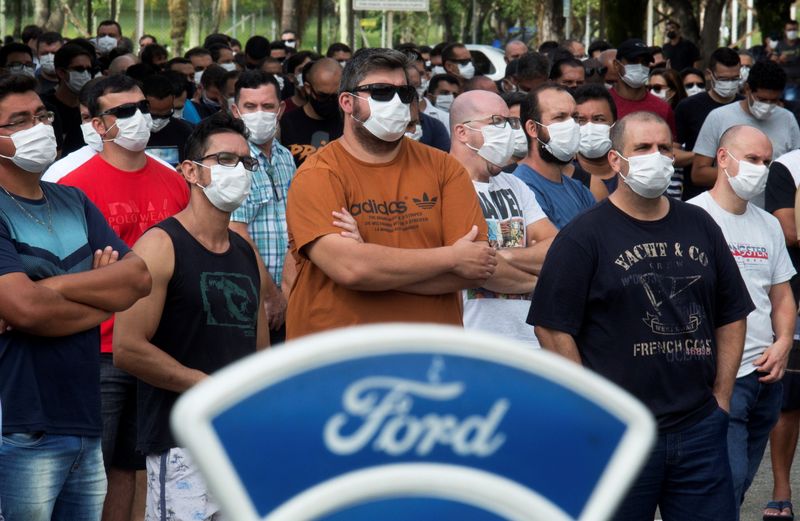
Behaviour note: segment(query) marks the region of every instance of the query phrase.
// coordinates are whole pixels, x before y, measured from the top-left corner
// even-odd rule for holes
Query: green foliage
[[[761,29],[762,34],[768,34],[776,30],[779,34],[783,34],[784,26],[785,22],[789,19],[791,5],[795,2],[791,0],[755,0],[754,5],[757,16],[758,24]]]

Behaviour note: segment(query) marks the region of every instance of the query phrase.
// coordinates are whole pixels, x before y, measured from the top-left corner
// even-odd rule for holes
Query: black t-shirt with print
[[[661,432],[673,432],[688,428],[715,410],[717,404],[712,392],[716,374],[716,329],[747,316],[754,307],[720,228],[704,210],[669,198],[670,208],[666,217],[656,221],[640,221],[631,217],[606,200],[583,213],[562,229],[549,250],[534,295],[527,323],[569,333],[574,337],[584,365],[618,384],[642,401],[655,415]]]
[[[301,107],[283,116],[280,122],[280,143],[289,149],[298,168],[304,162],[306,158],[328,143],[340,137],[343,131],[343,124],[341,118],[317,120],[309,117]]]
[[[151,132],[147,147],[148,152],[160,158],[173,166],[186,159],[185,152],[185,145],[194,128],[192,124],[181,119],[171,117],[169,122],[160,132]]]
[[[774,214],[777,210],[786,209],[794,210],[797,185],[789,169],[783,162],[774,161],[770,164],[765,193],[765,211]],[[792,278],[790,282],[796,302],[800,301],[800,246],[791,246],[787,248],[792,263],[798,273]],[[798,152],[792,152],[789,157],[785,156],[780,159],[788,164],[796,171],[800,166],[795,160]]]

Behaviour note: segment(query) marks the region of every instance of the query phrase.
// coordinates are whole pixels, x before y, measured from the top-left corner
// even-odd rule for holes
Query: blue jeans
[[[648,461],[613,519],[620,521],[652,521],[658,506],[664,521],[712,521],[731,520],[736,517],[730,466],[728,460],[727,443],[728,415],[719,407],[710,415],[695,425],[680,432],[658,435],[657,441]]]
[[[728,450],[733,482],[737,510],[753,480],[763,456],[770,432],[778,420],[783,395],[781,382],[770,384],[762,384],[757,380],[761,376],[757,371],[736,380],[731,400],[730,420],[727,438],[728,442]]]
[[[86,437],[43,434],[21,434],[4,434],[0,451],[0,499],[2,503],[2,515],[8,521],[100,521],[106,491],[106,477],[102,457],[100,437]]]

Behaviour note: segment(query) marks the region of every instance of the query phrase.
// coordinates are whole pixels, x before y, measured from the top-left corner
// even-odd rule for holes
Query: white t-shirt
[[[43,181],[55,183],[88,161],[98,153],[87,144],[81,148],[76,150],[55,162],[45,171],[41,179]],[[146,150],[146,154],[169,168],[175,170],[173,166],[154,154]]]
[[[451,132],[450,129],[449,112],[440,109],[436,107],[428,100],[426,100],[426,105],[422,112],[429,116],[430,116],[442,122],[446,129],[449,137]]]
[[[473,181],[488,228],[489,244],[497,249],[527,247],[527,226],[547,217],[536,200],[534,192],[521,181],[511,174],[500,173],[487,183]],[[488,331],[517,339],[535,347],[540,347],[531,326],[526,323],[531,301],[532,294],[519,294],[513,295],[496,293],[484,288],[463,290],[464,307],[463,320],[465,328]]]
[[[707,191],[688,201],[706,210],[720,227],[739,268],[755,308],[747,317],[747,328],[743,355],[737,378],[745,376],[757,370],[753,363],[773,341],[773,331],[771,319],[771,302],[769,298],[769,292],[772,286],[789,280],[795,273],[786,247],[783,233],[777,218],[752,204],[748,204],[744,214],[737,215],[722,209]]]

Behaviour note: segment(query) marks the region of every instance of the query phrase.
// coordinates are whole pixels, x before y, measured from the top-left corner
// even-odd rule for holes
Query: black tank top
[[[169,235],[173,243],[175,261],[173,274],[169,282],[160,322],[151,342],[183,365],[209,374],[239,359],[256,351],[257,318],[260,295],[260,276],[254,250],[239,234],[229,231],[230,249],[220,254],[207,250],[174,218],[169,218],[156,225]],[[176,446],[169,425],[169,414],[179,394],[138,382],[138,448],[145,454],[159,453]]]

